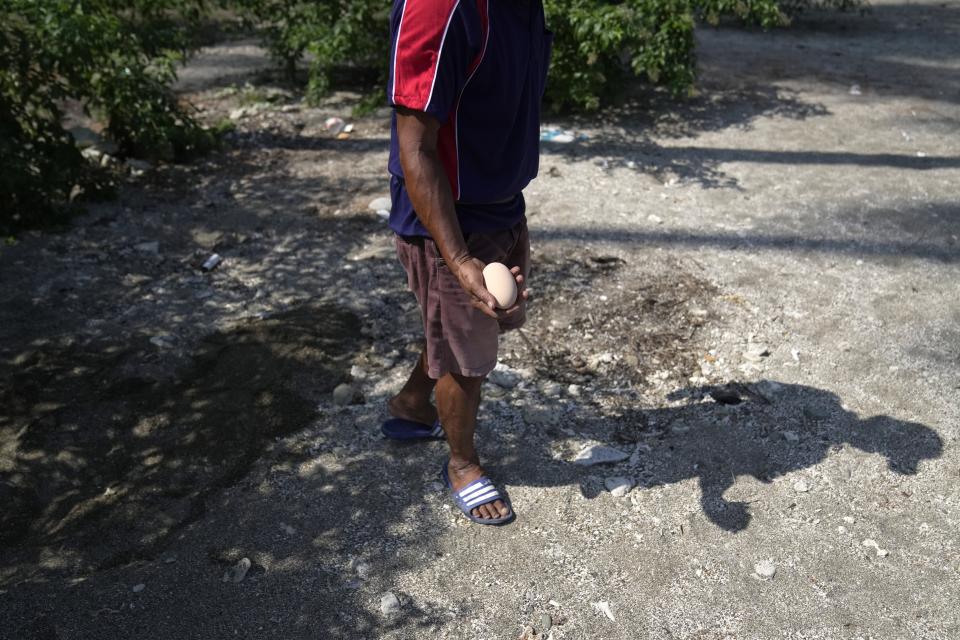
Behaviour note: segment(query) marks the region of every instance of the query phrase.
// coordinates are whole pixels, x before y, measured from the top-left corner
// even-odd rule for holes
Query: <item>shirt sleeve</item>
[[[447,121],[468,78],[473,63],[482,47],[479,15],[474,0],[399,0],[395,2],[391,20],[392,50],[390,64],[390,76],[387,89],[388,103],[392,106],[401,106],[430,114],[442,123]]]

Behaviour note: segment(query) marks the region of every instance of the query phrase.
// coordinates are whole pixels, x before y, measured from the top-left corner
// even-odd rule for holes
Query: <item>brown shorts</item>
[[[486,376],[497,365],[498,333],[523,326],[526,309],[522,309],[508,321],[499,322],[473,307],[468,296],[453,273],[446,266],[435,243],[429,238],[405,238],[397,236],[396,240],[397,254],[408,276],[408,285],[420,304],[426,341],[426,355],[429,377],[438,379],[450,372],[472,377]],[[525,219],[512,228],[494,232],[470,234],[466,239],[469,253],[485,263],[500,262],[510,267],[518,266],[525,278],[529,275],[529,239]]]

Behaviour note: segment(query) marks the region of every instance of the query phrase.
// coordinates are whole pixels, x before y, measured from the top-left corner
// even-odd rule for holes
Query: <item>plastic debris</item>
[[[574,132],[557,128],[541,128],[540,133],[540,141],[559,143],[569,143],[578,140],[584,140],[589,137],[584,134],[578,134]]]
[[[211,271],[221,264],[223,260],[222,256],[216,253],[212,254],[202,263],[201,267],[203,270],[208,272]]]
[[[346,129],[346,124],[344,120],[338,117],[329,117],[324,124],[324,128],[333,135],[338,135]]]

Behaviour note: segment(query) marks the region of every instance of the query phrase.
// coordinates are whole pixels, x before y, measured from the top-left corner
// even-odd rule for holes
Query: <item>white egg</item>
[[[483,270],[483,275],[486,287],[497,301],[498,306],[503,309],[510,308],[515,302],[518,294],[515,277],[505,265],[497,262],[493,262],[486,265]]]

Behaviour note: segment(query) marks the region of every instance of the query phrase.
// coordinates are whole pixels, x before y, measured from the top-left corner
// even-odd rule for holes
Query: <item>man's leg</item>
[[[438,408],[451,453],[448,472],[454,491],[458,491],[485,474],[479,463],[479,459],[474,444],[474,434],[481,393],[482,377],[467,377],[452,373],[448,373],[439,380],[436,387]],[[489,519],[509,516],[510,510],[503,501],[498,500],[471,510],[474,516]]]
[[[426,351],[423,350],[406,383],[399,393],[392,397],[388,403],[389,412],[392,416],[426,424],[433,425],[437,418],[437,410],[429,400],[437,381],[430,378],[427,374]]]

